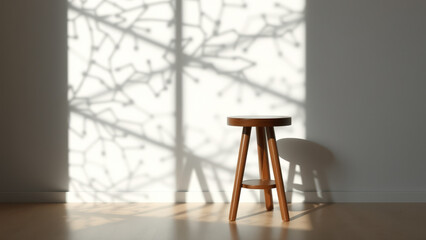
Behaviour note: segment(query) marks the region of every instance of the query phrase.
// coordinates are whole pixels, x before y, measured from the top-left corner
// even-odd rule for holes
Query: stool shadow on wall
[[[285,161],[288,168],[288,172],[286,182],[286,194],[288,202],[297,202],[301,201],[306,202],[328,202],[332,201],[329,191],[327,176],[327,170],[335,161],[333,153],[325,147],[317,143],[303,139],[291,138],[277,140],[277,145],[280,157]]]

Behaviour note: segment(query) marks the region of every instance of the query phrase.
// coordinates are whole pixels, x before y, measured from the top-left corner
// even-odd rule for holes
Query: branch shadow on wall
[[[237,55],[230,57],[223,53],[238,47],[246,51],[259,39],[270,39],[277,46],[279,40],[299,46],[299,42],[295,39],[293,31],[303,23],[303,12],[293,11],[275,2],[275,8],[283,8],[284,14],[278,18],[281,22],[275,25],[268,23],[267,16],[263,15],[264,26],[257,34],[242,34],[235,30],[220,32],[221,18],[212,19],[200,10],[200,18],[214,23],[215,27],[212,33],[207,35],[195,52],[188,52],[186,48],[191,40],[181,35],[184,28],[195,28],[182,22],[182,0],[143,4],[134,8],[126,9],[109,1],[102,1],[96,7],[89,9],[70,3],[68,9],[75,14],[69,21],[71,26],[70,40],[78,39],[78,30],[76,22],[82,17],[87,23],[91,46],[86,68],[78,85],[70,86],[70,113],[83,119],[82,126],[70,126],[70,131],[83,139],[85,136],[86,122],[91,122],[100,136],[83,151],[69,151],[83,155],[82,171],[88,180],[71,178],[71,182],[93,192],[95,199],[100,192],[110,190],[124,184],[130,185],[136,178],[144,178],[143,183],[148,184],[162,180],[171,174],[175,175],[176,192],[182,192],[188,189],[192,172],[194,172],[206,202],[212,202],[208,180],[202,168],[208,167],[212,169],[214,180],[219,189],[223,189],[222,182],[217,172],[221,171],[233,176],[234,169],[215,162],[212,158],[229,151],[229,146],[223,146],[219,143],[208,143],[218,145],[217,150],[206,156],[200,156],[185,144],[185,125],[183,121],[184,112],[182,86],[184,78],[197,82],[201,80],[191,75],[186,69],[197,69],[218,75],[230,82],[224,90],[217,94],[221,97],[233,85],[248,88],[259,96],[264,94],[276,99],[277,103],[284,102],[303,109],[303,102],[280,92],[266,84],[257,83],[246,71],[256,67],[256,60]],[[112,180],[111,170],[104,169],[105,178],[110,179],[108,183],[100,181],[90,175],[87,165],[90,161],[88,154],[96,144],[100,145],[103,157],[108,150],[108,144],[115,144],[123,154],[123,161],[128,162],[125,156],[133,147],[127,148],[120,143],[120,139],[131,137],[143,143],[143,147],[149,145],[162,149],[171,156],[166,160],[174,160],[176,171],[153,177],[138,174],[139,167],[144,164],[141,159],[136,168],[127,163],[128,175],[119,181]],[[175,122],[175,133],[168,133],[160,124],[158,128],[159,136],[154,136],[145,132],[144,123],[136,119],[123,119],[111,106],[120,105],[140,111],[148,121],[154,121],[155,117],[141,107],[128,91],[137,86],[147,87],[157,99],[164,92],[170,91],[174,79],[176,86],[175,110],[171,115]],[[159,69],[154,69],[155,63],[147,59],[148,71],[139,68],[132,62],[115,65],[112,60],[122,48],[123,40],[126,36],[135,40],[135,52],[140,42],[161,50],[165,65]],[[150,36],[150,30],[137,25],[142,22],[154,22],[164,24],[171,28],[175,27],[174,38],[167,44]],[[144,18],[144,13],[160,5],[165,5],[171,8],[174,14],[173,19],[159,19]],[[93,57],[107,47],[107,43],[112,44],[113,50],[105,54],[109,60],[109,65],[104,65]],[[80,94],[86,85],[94,82],[99,85],[99,91],[89,96]],[[140,10],[140,16],[130,25],[124,26],[128,12]],[[235,40],[217,45],[212,40],[230,35],[236,36]],[[98,15],[96,10],[106,5],[114,9],[110,15]],[[129,70],[129,76],[122,81],[116,81],[118,73]],[[243,63],[243,67],[228,69],[222,65],[232,66],[232,61]],[[116,40],[104,27],[121,36]],[[163,86],[157,89],[150,84],[160,81]],[[117,200],[127,201],[118,194],[111,197]],[[179,198],[176,194],[176,202],[185,201],[185,196]],[[245,3],[232,7],[245,9]],[[285,54],[278,49],[278,56],[285,58]],[[228,202],[226,195],[221,194],[222,201]],[[292,65],[291,60],[286,58],[287,64]],[[246,177],[257,177],[246,173]],[[194,26],[203,31],[201,26]],[[96,71],[104,71],[97,75]],[[95,39],[97,33],[100,39]],[[134,130],[139,127],[143,130]],[[243,101],[238,97],[238,101]]]

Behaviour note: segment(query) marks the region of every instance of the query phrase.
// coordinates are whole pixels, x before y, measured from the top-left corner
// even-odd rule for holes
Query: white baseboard
[[[168,191],[160,192],[153,192],[148,192],[0,192],[0,202],[38,202],[53,203],[76,202],[214,202],[221,203],[230,201],[232,193],[219,191],[213,192],[172,192]],[[324,192],[320,193],[316,192],[286,192],[288,202],[426,202],[426,192]],[[240,202],[263,202],[262,192],[243,189],[241,195]],[[274,201],[278,200],[275,190],[273,194]]]

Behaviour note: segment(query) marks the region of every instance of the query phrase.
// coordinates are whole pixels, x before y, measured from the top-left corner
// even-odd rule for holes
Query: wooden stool
[[[236,116],[232,117],[228,117],[227,123],[231,126],[242,126],[243,128],[236,171],[230,210],[229,219],[231,221],[235,221],[237,213],[240,195],[242,187],[250,189],[264,189],[266,210],[271,211],[273,208],[273,203],[271,189],[276,187],[278,196],[281,214],[283,221],[289,221],[289,216],[284,188],[275,135],[274,128],[276,126],[286,126],[291,125],[291,117],[273,116]],[[243,181],[243,178],[251,131],[251,127],[256,127],[260,179]],[[270,179],[270,175],[266,145],[265,130],[267,134],[269,149],[275,181]]]

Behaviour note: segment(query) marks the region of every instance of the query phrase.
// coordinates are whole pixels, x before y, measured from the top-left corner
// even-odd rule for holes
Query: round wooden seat
[[[282,126],[286,126],[291,125],[291,117],[281,116],[232,116],[227,118],[227,121],[228,125],[232,126],[253,127],[267,127]]]

